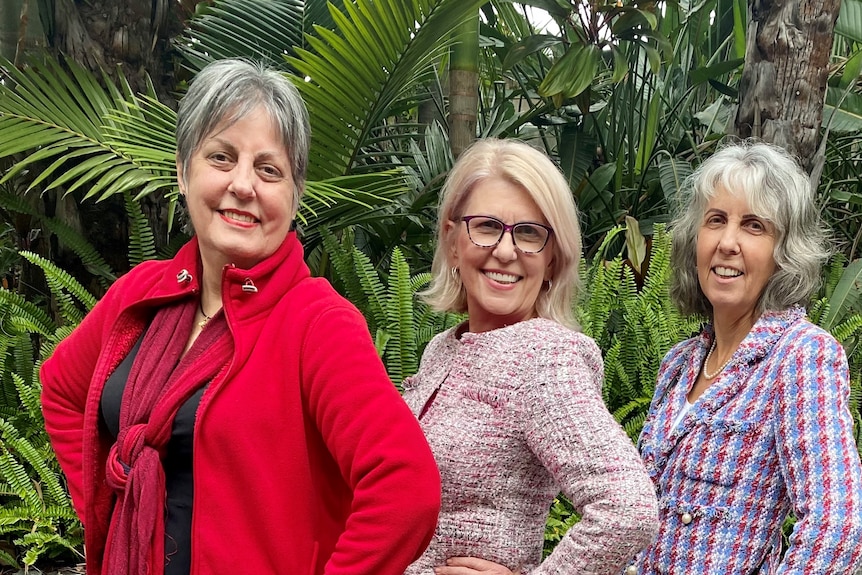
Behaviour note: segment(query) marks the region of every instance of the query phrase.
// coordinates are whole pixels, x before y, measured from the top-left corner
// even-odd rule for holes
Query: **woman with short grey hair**
[[[808,321],[804,308],[817,286],[828,251],[809,180],[785,150],[767,144],[747,141],[723,146],[694,172],[686,186],[686,204],[673,226],[671,298],[683,313],[704,315],[709,320],[700,334],[675,346],[662,360],[655,392],[638,445],[659,497],[660,533],[625,572],[671,575],[723,574],[847,574],[862,566],[862,471],[853,433],[853,419],[848,406],[850,390],[847,360],[843,348],[831,335]],[[791,511],[796,520],[786,549],[782,549],[782,528]]]
[[[177,131],[177,185],[186,203],[194,235],[171,260],[143,262],[119,279],[41,368],[44,421],[84,528],[88,575],[174,575],[234,573],[337,575],[397,575],[425,549],[432,535],[440,502],[439,471],[420,429],[386,374],[361,313],[322,279],[311,277],[293,224],[304,187],[309,145],[309,120],[298,91],[284,75],[249,62],[229,60],[210,63],[194,79],[179,108]]]

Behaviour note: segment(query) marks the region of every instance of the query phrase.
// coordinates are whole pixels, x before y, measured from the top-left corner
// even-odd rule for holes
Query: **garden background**
[[[562,167],[582,213],[584,291],[575,306],[584,331],[598,342],[605,356],[605,402],[634,441],[651,397],[659,361],[671,345],[697,331],[702,319],[681,317],[669,303],[669,221],[681,182],[727,135],[753,136],[782,145],[801,158],[817,189],[817,201],[834,234],[836,254],[824,271],[823,287],[811,302],[810,317],[844,343],[850,359],[857,446],[862,394],[862,302],[860,144],[862,125],[862,1],[854,0],[637,0],[334,0],[149,0],[3,0],[0,10],[0,362],[0,569],[43,569],[82,562],[82,533],[42,425],[37,368],[119,275],[143,260],[168,257],[188,238],[177,203],[173,134],[176,102],[197,70],[212,59],[237,55],[263,60],[291,76],[308,104],[313,131],[307,191],[298,219],[312,273],[326,277],[362,310],[394,385],[416,370],[424,344],[458,317],[432,313],[415,295],[428,281],[438,192],[456,156],[477,137],[518,137],[546,151]],[[552,507],[545,539],[549,550],[576,517],[562,497]]]

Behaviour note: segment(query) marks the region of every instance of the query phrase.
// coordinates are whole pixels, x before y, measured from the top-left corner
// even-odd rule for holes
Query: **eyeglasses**
[[[540,252],[544,249],[553,230],[549,227],[535,222],[521,222],[509,225],[498,219],[488,216],[471,215],[462,217],[461,220],[466,223],[468,236],[473,243],[480,247],[489,248],[497,246],[506,232],[510,232],[515,246],[523,253],[532,254]]]

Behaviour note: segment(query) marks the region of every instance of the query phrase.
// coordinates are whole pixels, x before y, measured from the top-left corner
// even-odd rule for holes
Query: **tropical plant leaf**
[[[185,56],[191,69],[197,72],[211,61],[231,57],[242,57],[263,62],[270,67],[281,69],[286,68],[284,57],[296,47],[303,45],[304,18],[304,3],[300,0],[218,0],[211,5],[207,3],[198,3],[195,15],[185,32],[175,43],[180,52]]]
[[[130,193],[126,192],[124,196],[126,211],[129,221],[129,264],[133,266],[144,261],[155,259],[156,255],[155,239],[153,233],[146,216],[142,211],[140,203],[135,200]]]
[[[46,180],[49,188],[65,185],[71,190],[86,186],[85,196],[101,195],[109,189],[115,192],[136,188],[153,177],[152,173],[135,165],[132,160],[110,146],[104,135],[103,126],[110,123],[110,110],[124,109],[129,101],[112,83],[104,89],[94,76],[69,59],[61,63],[49,58],[32,58],[25,69],[19,69],[7,61],[0,61],[8,80],[0,84],[0,159],[29,151],[23,160],[17,161],[0,182],[8,181],[30,168],[48,163],[28,189]],[[128,85],[122,85],[123,91],[128,92]]]
[[[819,325],[825,329],[830,330],[835,323],[842,320],[852,313],[862,313],[862,302],[860,298],[862,294],[862,259],[851,262],[844,270],[842,276],[832,292],[829,303],[829,309]]]
[[[39,267],[44,271],[46,278],[54,296],[65,301],[61,306],[64,310],[64,316],[72,323],[78,324],[83,316],[73,301],[76,300],[84,306],[85,311],[89,311],[96,303],[97,299],[77,280],[67,272],[61,269],[51,262],[39,255],[28,251],[20,251],[21,255],[31,263]],[[75,299],[73,300],[68,298],[67,294]]]
[[[564,99],[573,98],[588,88],[596,77],[602,51],[597,46],[590,44],[572,44],[560,60],[555,62],[538,88],[540,95]]]
[[[312,124],[312,156],[310,160],[309,179],[322,180],[350,173],[361,161],[368,141],[390,112],[392,104],[414,92],[424,81],[434,77],[435,67],[454,40],[448,32],[479,8],[484,0],[360,0],[344,3],[344,12],[330,9],[338,33],[319,27],[315,27],[315,34],[307,37],[308,50],[298,50],[298,57],[287,60],[303,77],[297,78],[297,84],[308,106]]]
[[[672,206],[679,198],[679,193],[682,188],[685,181],[693,172],[691,165],[684,160],[668,155],[663,154],[658,164],[658,168],[661,185],[667,203]]]
[[[842,89],[827,87],[826,102],[824,106],[822,124],[829,127],[830,131],[839,132],[857,132],[862,131],[862,95],[853,92],[849,93]]]
[[[862,42],[862,2],[859,0],[844,0],[841,4],[841,6],[835,28],[835,34],[843,36],[857,42]]]

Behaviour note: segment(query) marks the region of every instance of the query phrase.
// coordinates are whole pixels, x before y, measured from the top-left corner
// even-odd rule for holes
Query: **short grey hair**
[[[755,213],[773,224],[776,236],[773,256],[776,268],[758,302],[757,311],[780,311],[796,305],[806,306],[821,282],[821,269],[830,254],[827,244],[827,235],[814,202],[813,191],[808,177],[793,158],[783,149],[773,145],[750,140],[726,144],[698,167],[683,187],[683,209],[672,224],[672,248],[671,261],[674,272],[669,293],[676,306],[684,313],[712,316],[712,306],[701,289],[698,279],[696,260],[697,237],[709,202],[719,188],[744,198]]]
[[[210,62],[192,79],[189,89],[179,103],[176,131],[177,155],[183,172],[177,175],[185,181],[192,156],[206,137],[223,124],[231,125],[262,106],[272,120],[290,160],[292,177],[295,183],[294,204],[296,210],[304,192],[309,150],[310,130],[307,109],[297,89],[285,75],[260,63],[238,59],[225,59]]]
[[[542,289],[536,302],[537,315],[576,329],[577,325],[573,311],[573,300],[579,288],[579,266],[582,242],[577,210],[571,190],[565,177],[547,155],[523,142],[511,139],[480,139],[463,152],[449,174],[441,193],[437,229],[438,241],[432,265],[432,284],[422,296],[437,311],[467,312],[466,292],[458,274],[451,273],[448,255],[456,234],[445,234],[447,221],[458,222],[472,190],[483,180],[497,176],[511,182],[525,191],[537,205],[553,231],[553,261],[550,289]]]

